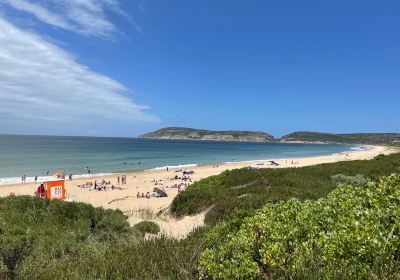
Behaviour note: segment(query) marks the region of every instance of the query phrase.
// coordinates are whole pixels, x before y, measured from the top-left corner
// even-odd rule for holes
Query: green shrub
[[[73,270],[68,266],[69,271],[77,271],[83,264],[90,265],[91,256],[102,255],[103,247],[114,246],[119,243],[139,241],[139,235],[131,228],[122,212],[118,210],[106,210],[82,203],[70,203],[24,196],[0,198],[0,272],[6,275],[2,278],[41,279],[41,275],[54,276],[53,278],[59,278],[61,272],[57,268],[65,265],[75,263],[77,268]]]
[[[185,240],[180,241],[163,238],[151,240],[143,240],[143,234],[138,229],[130,227],[125,217],[121,211],[98,208],[82,203],[70,203],[25,196],[0,198],[0,279],[66,279],[70,280],[95,279],[196,279],[198,259],[203,247],[203,235],[202,230],[198,230]],[[154,233],[160,231],[150,222],[145,222],[145,231]]]
[[[142,221],[135,225],[134,224],[134,229],[136,229],[142,233],[144,234],[145,233],[156,234],[160,232],[160,228],[159,225],[151,221]]]
[[[328,279],[343,276],[354,279],[381,278],[394,278],[399,274],[400,251],[400,175],[393,175],[381,178],[377,183],[364,187],[340,186],[326,197],[315,201],[300,201],[294,198],[284,202],[267,204],[252,217],[246,218],[238,230],[226,234],[223,224],[217,227],[225,236],[221,245],[212,246],[203,253],[200,261],[203,278],[220,279],[231,279],[298,278],[320,275]]]
[[[367,178],[362,175],[348,176],[341,174],[336,174],[331,177],[335,184],[338,185],[344,185],[363,186],[367,186],[371,181]]]

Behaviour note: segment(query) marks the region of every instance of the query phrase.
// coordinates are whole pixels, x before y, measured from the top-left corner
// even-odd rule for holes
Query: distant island
[[[256,131],[244,131],[236,130],[218,131],[199,129],[180,127],[167,127],[151,132],[139,136],[139,138],[152,139],[194,140],[230,141],[253,142],[273,142],[296,143],[315,143],[328,144],[332,143],[347,144],[379,144],[400,143],[400,133],[364,133],[338,134],[314,132],[303,131],[291,133],[280,138],[276,138],[268,133]]]
[[[246,131],[229,130],[225,131],[217,131],[198,129],[178,127],[168,127],[162,129],[139,136],[139,138],[156,139],[165,139],[188,140],[202,140],[225,141],[262,142],[270,142],[274,140],[273,136],[267,133],[262,132]]]

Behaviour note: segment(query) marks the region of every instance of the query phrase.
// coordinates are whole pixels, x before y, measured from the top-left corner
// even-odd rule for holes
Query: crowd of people
[[[145,195],[142,191],[141,195],[139,191],[137,194],[137,198],[149,198],[147,199],[151,198],[151,196],[149,192],[148,191]]]
[[[178,189],[178,193],[183,191],[193,182],[191,177],[189,176],[192,175],[196,172],[192,171],[186,171],[178,170],[174,172],[181,172],[182,174],[182,176],[176,175],[174,177],[170,178],[171,181],[178,180],[180,180],[180,183],[176,183],[169,187],[172,188],[176,188]]]
[[[178,170],[174,172],[182,174],[177,174],[172,177],[166,178],[171,181],[180,181],[168,186],[162,179],[157,180],[155,179],[151,181],[157,187],[151,192],[142,193],[138,192],[137,194],[137,198],[141,198],[162,197],[167,196],[164,188],[178,189],[178,192],[184,191],[192,182],[191,175],[195,173],[194,171]],[[122,174],[117,176],[117,181],[118,185],[116,186],[111,183],[111,181],[107,181],[103,178],[101,181],[95,180],[93,183],[91,180],[76,187],[88,189],[91,191],[97,191],[116,190],[114,189],[123,190],[119,185],[123,185],[127,184],[127,175]],[[35,193],[37,196],[44,197],[46,196],[46,192],[44,188],[43,184],[41,184]],[[56,176],[60,179],[65,179],[65,172],[59,173],[52,176]],[[23,183],[27,182],[26,181],[26,176],[25,175],[21,177]],[[71,181],[73,176],[70,172],[67,178]],[[38,180],[38,176],[34,176],[35,184]],[[158,191],[161,191],[161,196]],[[156,188],[159,186],[161,189]],[[133,176],[134,179],[137,176]]]
[[[103,179],[103,180],[99,182],[98,183],[96,179],[93,184],[91,181],[81,185],[78,185],[78,187],[83,188],[88,188],[89,190],[98,191],[114,190],[120,190],[123,188],[115,186],[112,183],[111,185],[111,181],[107,181]]]
[[[195,171],[180,170],[176,170],[167,177],[155,179],[151,181],[154,185],[153,191],[138,191],[136,197],[141,199],[144,198],[148,199],[153,198],[168,197],[167,193],[168,189],[177,189],[178,193],[186,190],[186,189],[193,181],[191,178]],[[127,185],[127,175],[123,174],[119,174],[113,179],[114,181],[103,179],[99,179],[92,181],[88,181],[81,183],[77,187],[94,191],[121,190],[123,189],[121,185]],[[42,178],[35,176],[32,178],[28,178],[24,174],[21,178],[22,183],[30,182],[30,180],[34,181],[35,183],[40,182],[35,192],[35,196],[45,198],[48,196],[45,183],[41,183]],[[66,177],[71,182],[74,174],[59,171],[53,173],[47,172],[48,177],[50,176],[65,180]],[[146,177],[142,177],[138,176],[137,181],[146,183]],[[136,189],[139,190],[139,186],[135,185]],[[137,176],[132,176],[133,180]],[[134,182],[129,181],[130,184]],[[88,173],[90,172],[87,167]]]

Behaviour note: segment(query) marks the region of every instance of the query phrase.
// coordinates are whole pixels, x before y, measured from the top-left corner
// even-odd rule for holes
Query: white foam
[[[228,164],[245,163],[250,163],[248,164],[256,163],[260,163],[279,160],[285,159],[287,158],[273,158],[269,159],[265,159],[249,160],[242,160],[232,161],[222,162],[222,164]]]
[[[85,174],[73,175],[73,178],[90,178],[94,177],[107,176],[115,174],[116,173],[95,173],[93,174]]]
[[[359,151],[365,151],[369,150],[369,147],[367,146],[358,146],[354,147],[351,147],[350,150]]]
[[[146,170],[147,171],[153,171],[164,170],[168,168],[171,169],[183,168],[194,167],[198,166],[198,164],[184,164],[182,165],[174,165],[158,167]]]

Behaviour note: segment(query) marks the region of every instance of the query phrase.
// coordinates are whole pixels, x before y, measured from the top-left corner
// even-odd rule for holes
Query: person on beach
[[[117,177],[118,185],[120,185],[120,176]]]
[[[45,197],[46,193],[46,191],[43,184],[41,184],[37,189],[36,196],[41,197]]]
[[[69,181],[72,181],[72,173],[69,173]]]
[[[35,176],[34,180],[35,182],[36,183],[37,183],[38,177],[39,176]]]
[[[26,183],[26,175],[23,175],[21,178],[22,183]]]
[[[137,198],[141,198],[141,196],[139,192],[137,194]]]

